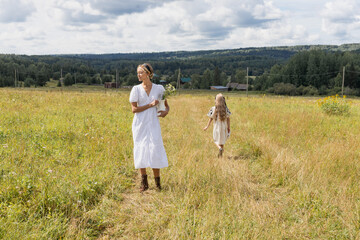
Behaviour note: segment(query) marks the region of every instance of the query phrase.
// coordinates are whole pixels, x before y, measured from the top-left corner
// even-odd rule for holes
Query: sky
[[[206,0],[98,0],[0,0],[0,53],[11,54],[44,55],[44,54],[125,53],[204,50],[278,46],[311,45],[323,44],[338,45],[349,43],[360,43],[360,1],[356,0]]]

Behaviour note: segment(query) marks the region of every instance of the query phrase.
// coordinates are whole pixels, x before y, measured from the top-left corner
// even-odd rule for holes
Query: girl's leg
[[[222,156],[224,149],[224,145],[223,144],[219,144],[221,145],[217,145],[219,146],[219,150],[218,157],[222,157]]]
[[[153,169],[154,179],[155,179],[156,187],[159,189],[157,190],[161,190],[160,177],[160,169]]]

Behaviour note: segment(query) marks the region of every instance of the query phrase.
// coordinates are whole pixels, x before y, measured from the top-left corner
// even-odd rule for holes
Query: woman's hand
[[[206,131],[207,130],[209,126],[206,126],[206,128],[205,126],[203,130]]]
[[[167,115],[169,111],[161,111],[157,112],[161,114],[158,115],[158,117],[162,117],[163,118]]]
[[[151,108],[152,107],[156,106],[159,102],[158,100],[154,100],[154,101],[150,103]]]

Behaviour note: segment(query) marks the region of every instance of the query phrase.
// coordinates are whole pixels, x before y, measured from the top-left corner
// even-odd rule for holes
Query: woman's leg
[[[160,169],[154,169],[156,168],[152,169],[153,171],[154,177],[160,177]]]
[[[156,187],[159,189],[157,190],[161,190],[160,177],[160,169],[153,169],[154,179],[155,179]]]
[[[140,192],[144,192],[145,191],[149,188],[148,186],[148,182],[147,177],[146,168],[142,168],[140,169],[141,177],[141,183]]]
[[[146,168],[140,168],[140,171],[141,175],[147,175]]]

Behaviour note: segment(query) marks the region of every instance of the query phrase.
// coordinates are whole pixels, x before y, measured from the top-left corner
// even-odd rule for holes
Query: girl
[[[134,145],[134,161],[136,169],[140,169],[141,178],[141,192],[145,191],[149,188],[148,184],[146,168],[148,167],[152,168],[155,179],[156,187],[161,191],[160,178],[160,169],[168,166],[168,162],[162,139],[160,125],[158,117],[164,117],[169,113],[170,107],[165,99],[165,105],[166,109],[158,114],[155,106],[159,103],[158,96],[163,94],[165,90],[163,86],[152,83],[153,69],[150,64],[144,63],[137,67],[138,80],[142,83],[132,88],[129,99],[132,107],[132,111],[135,115],[133,120],[132,129]]]
[[[204,131],[207,130],[213,119],[214,121],[213,134],[213,138],[215,143],[219,149],[218,157],[222,157],[225,142],[230,135],[230,117],[231,113],[227,107],[224,96],[221,93],[216,95],[215,102],[215,106],[212,107],[207,115],[210,118],[207,125],[204,129]]]

